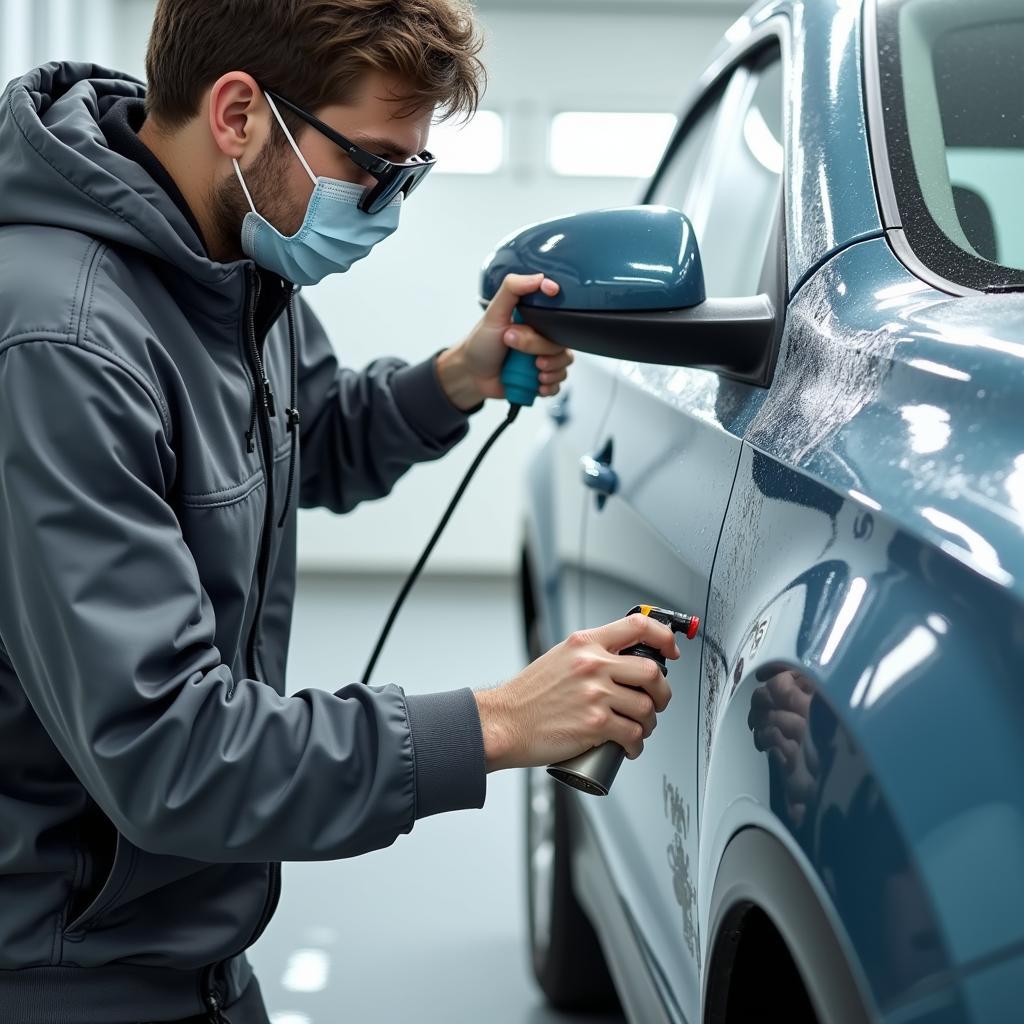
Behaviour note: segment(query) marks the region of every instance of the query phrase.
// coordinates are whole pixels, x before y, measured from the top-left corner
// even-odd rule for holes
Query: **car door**
[[[588,452],[582,481],[595,492],[586,509],[583,618],[592,625],[620,617],[634,604],[653,603],[704,617],[712,565],[740,454],[742,432],[764,391],[705,370],[619,361],[617,389],[595,451]],[[695,1020],[699,1004],[702,945],[697,913],[697,772],[701,643],[680,638],[682,658],[668,667],[673,699],[638,761],[624,762],[609,797],[582,800],[621,895],[654,964],[654,976],[666,982],[666,999],[684,1019]],[[683,123],[681,133],[646,200],[676,207],[690,215],[701,248],[708,297],[752,295],[764,290],[768,272],[779,274],[777,229],[781,220],[782,58],[774,37],[721,79]]]
[[[618,380],[615,360],[580,352],[572,372],[558,399],[548,405],[549,425],[538,441],[542,459],[531,464],[529,487],[533,496],[532,511],[535,521],[528,533],[525,557],[528,561],[527,572],[535,599],[539,599],[537,624],[541,632],[531,640],[531,656],[537,656],[573,631],[583,627],[581,561],[587,498],[577,483],[579,452],[592,449],[600,436]]]

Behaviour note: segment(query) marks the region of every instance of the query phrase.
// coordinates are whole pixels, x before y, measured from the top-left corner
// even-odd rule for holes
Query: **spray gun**
[[[506,399],[514,406],[531,406],[539,391],[539,373],[535,362],[536,357],[525,352],[510,349],[505,358],[501,375],[501,380],[505,390]],[[517,306],[513,313],[513,322],[521,324],[525,322]]]
[[[611,740],[573,758],[549,766],[547,770],[558,781],[591,795],[607,795],[625,755],[624,749]],[[627,614],[639,614],[648,616],[667,625],[676,633],[681,633],[688,639],[694,639],[700,627],[699,617],[647,605],[640,605],[632,608]],[[659,666],[663,676],[667,676],[667,669],[664,657],[659,650],[643,643],[639,643],[623,649],[619,654],[643,657],[654,661]]]

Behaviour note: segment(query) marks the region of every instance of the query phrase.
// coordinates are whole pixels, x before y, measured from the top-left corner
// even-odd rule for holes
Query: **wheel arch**
[[[874,490],[842,490],[823,471],[840,472],[821,455],[813,474],[746,442],[714,569],[706,624],[702,676],[700,755],[701,889],[706,891],[727,842],[745,824],[761,825],[803,856],[846,930],[879,1007],[899,1006],[923,992],[943,993],[964,1012],[962,972],[1018,944],[1024,931],[1024,891],[1013,885],[1024,850],[1024,821],[1019,780],[1024,769],[1024,695],[1018,684],[1024,652],[1024,611],[1017,593],[978,572],[951,544],[939,545]],[[774,756],[757,745],[750,723],[753,691],[776,671],[800,672],[812,680],[815,700],[809,728],[822,764],[806,823],[788,814]],[[708,904],[701,902],[701,921],[707,936]],[[753,640],[767,619],[763,643]]]
[[[708,966],[704,979],[702,1019],[708,1024],[722,1024],[726,1019],[728,996],[745,916],[755,909],[763,913],[782,939],[819,1019],[830,1024],[866,1024],[874,1018],[830,919],[804,871],[784,844],[766,830],[753,826],[740,829],[729,842],[720,860],[711,897]]]

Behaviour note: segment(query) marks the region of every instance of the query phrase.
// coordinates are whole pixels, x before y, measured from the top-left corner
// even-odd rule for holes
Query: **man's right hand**
[[[680,653],[670,627],[646,616],[635,614],[599,628],[576,632],[532,663],[511,681],[496,688],[475,692],[481,718],[488,772],[506,768],[540,766],[568,759],[612,739],[624,748],[629,759],[635,759],[643,751],[643,742],[656,726],[656,714],[666,709],[672,693],[657,664],[648,658],[618,655],[618,651],[641,642],[659,650],[666,658],[677,659]]]

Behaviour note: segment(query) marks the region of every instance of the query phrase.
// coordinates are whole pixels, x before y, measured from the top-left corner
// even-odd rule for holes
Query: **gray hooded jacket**
[[[267,926],[280,896],[280,861],[340,859],[387,846],[425,815],[484,805],[486,772],[479,716],[471,690],[407,697],[399,686],[284,689],[295,576],[295,504],[341,512],[386,493],[411,464],[439,457],[466,434],[466,420],[439,388],[433,361],[416,366],[381,358],[360,373],[340,367],[323,330],[303,301],[285,318],[292,290],[277,278],[261,331],[256,313],[262,276],[248,259],[225,265],[210,261],[186,216],[141,166],[108,148],[97,122],[117,99],[145,95],[136,79],[92,65],[46,64],[8,86],[0,99],[0,1022],[112,1024],[190,1016],[235,1001],[252,974],[243,952]]]

